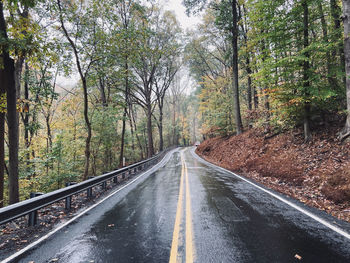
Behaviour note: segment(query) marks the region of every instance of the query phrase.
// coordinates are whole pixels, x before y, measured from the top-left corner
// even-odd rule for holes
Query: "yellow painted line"
[[[179,196],[178,200],[176,216],[174,228],[172,243],[171,249],[169,262],[171,263],[175,263],[177,262],[178,252],[178,245],[179,239],[180,227],[182,215],[183,192],[183,190],[184,167],[182,164],[182,168],[180,182]]]
[[[187,166],[185,162],[185,160],[183,160],[183,162],[185,169],[186,189],[186,263],[193,263],[194,259],[194,253],[193,234],[192,235],[193,228],[192,223],[191,202],[191,198],[189,184]]]

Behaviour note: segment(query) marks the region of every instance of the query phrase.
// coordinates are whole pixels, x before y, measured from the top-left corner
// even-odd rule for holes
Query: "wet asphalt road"
[[[164,160],[165,165],[149,175],[145,175],[92,210],[42,243],[36,248],[22,255],[16,262],[168,262],[174,260],[180,262],[221,262],[350,262],[350,240],[317,222],[313,219],[229,173],[210,166],[195,156],[191,147],[175,152]],[[315,210],[310,211],[328,221],[338,225],[349,233],[349,224],[342,222]],[[296,254],[300,256],[301,260],[295,258]],[[304,206],[294,201],[297,205]]]

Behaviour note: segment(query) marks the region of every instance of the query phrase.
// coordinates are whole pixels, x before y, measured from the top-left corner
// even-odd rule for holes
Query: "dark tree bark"
[[[239,94],[238,71],[238,24],[237,5],[237,1],[235,0],[231,0],[231,5],[233,20],[233,24],[231,34],[232,32],[232,49],[233,53],[232,58],[232,82],[234,101],[234,108],[235,116],[236,130],[237,134],[241,134],[243,130],[243,127],[241,117],[240,107]]]
[[[119,167],[123,167],[124,149],[125,139],[126,125],[127,111],[126,107],[124,107],[124,111],[123,115],[122,126],[121,141],[119,161]]]
[[[127,113],[127,109],[129,101],[128,95],[129,91],[129,70],[128,59],[128,55],[126,55],[124,59],[125,59],[124,70],[125,70],[125,74],[124,78],[125,82],[125,93],[124,91],[125,101],[122,125],[121,143],[120,154],[119,163],[119,167],[123,167],[124,150],[125,138],[126,125]]]
[[[173,96],[173,100],[171,104],[173,105],[172,120],[172,128],[173,126],[172,133],[172,137],[173,139],[172,144],[173,146],[177,146],[178,144],[177,132],[176,121],[176,102],[175,93]]]
[[[257,87],[255,86],[254,86],[252,91],[253,95],[254,107],[255,110],[257,110],[259,106],[259,100],[257,91]]]
[[[160,138],[159,149],[161,151],[163,151],[164,147],[163,124],[163,118],[164,114],[163,112],[165,95],[174,79],[177,72],[178,72],[179,68],[179,67],[175,62],[173,57],[169,57],[167,58],[168,62],[165,67],[164,65],[165,70],[162,72],[165,74],[161,74],[159,75],[155,79],[155,92],[157,99],[157,103],[159,111],[159,117],[157,122],[159,133],[159,140]]]
[[[254,109],[258,109],[259,105],[259,101],[256,87],[254,87],[253,90],[254,104]]]
[[[30,170],[30,168],[29,170],[30,164],[30,154],[29,149],[30,145],[29,134],[29,103],[27,102],[29,99],[29,86],[28,82],[29,74],[29,68],[27,62],[25,65],[25,74],[24,93],[24,98],[26,101],[25,106],[25,110],[23,119],[24,131],[24,139],[26,150],[27,150],[26,155],[26,161],[27,166],[26,168],[28,174]]]
[[[156,84],[157,89],[156,93],[157,97],[157,101],[159,112],[159,116],[157,126],[158,126],[159,134],[159,151],[163,151],[164,147],[163,128],[163,114],[164,98],[166,90],[169,86],[164,90],[160,90]]]
[[[252,71],[250,63],[250,53],[251,52],[247,51],[246,56],[246,64],[245,66],[247,74],[248,81],[247,92],[247,98],[248,110],[252,110],[252,81],[251,77]],[[248,21],[244,20],[244,23],[240,23],[243,34],[244,39],[244,43],[247,48],[248,48],[247,43],[248,43],[248,39],[247,35],[248,33],[246,28],[248,27],[247,22]],[[246,16],[247,12],[245,7],[244,5],[242,6],[244,13],[243,15],[242,13],[241,6],[239,6],[239,13],[241,18]]]
[[[341,25],[341,9],[338,5],[336,0],[330,0],[330,7],[331,15],[333,19],[334,23],[334,28],[336,33],[334,36],[334,41],[338,41],[342,38],[341,29],[340,31]],[[346,78],[345,73],[346,75],[345,64],[345,60],[344,43],[340,42],[338,48],[338,54],[340,58],[340,67],[341,69],[344,74],[343,80],[343,84],[346,85]],[[332,57],[336,57],[336,51],[334,51],[332,55]],[[343,8],[344,10],[344,5],[348,1],[343,1]]]
[[[336,76],[334,76],[334,71],[333,73],[332,69],[334,65],[332,65],[330,53],[329,51],[326,52],[327,68],[327,76],[328,82],[330,86],[334,90],[335,90],[337,85],[336,80]],[[321,21],[321,25],[322,29],[323,37],[324,42],[328,43],[329,41],[327,25],[323,9],[322,2],[318,3],[318,8],[320,13]]]
[[[308,100],[310,95],[309,92],[310,84],[309,75],[310,65],[309,60],[310,56],[309,51],[305,51],[305,58],[306,58],[303,64],[303,79],[304,95],[307,100]],[[303,0],[302,4],[303,8],[303,19],[304,35],[303,33],[304,41],[304,49],[308,48],[309,44],[309,12],[307,0]],[[310,141],[312,136],[311,137],[310,120],[311,107],[310,102],[306,101],[304,104],[304,138],[306,142]]]
[[[153,134],[152,119],[152,106],[150,101],[148,103],[147,101],[146,116],[147,114],[147,139],[148,143],[147,152],[147,157],[149,158],[153,156],[154,154]],[[149,101],[150,99],[149,97]]]
[[[152,98],[152,87],[153,83],[152,83],[154,76],[156,70],[157,64],[151,66],[149,72],[147,69],[147,63],[142,57],[143,64],[143,68],[141,72],[136,72],[142,81],[142,85],[137,85],[138,92],[143,98],[141,101],[137,96],[133,95],[133,97],[136,101],[143,109],[146,115],[147,119],[146,129],[147,131],[147,157],[149,158],[154,155],[153,135],[152,118],[154,108]]]
[[[252,81],[251,77],[252,71],[250,66],[250,62],[249,55],[247,55],[246,60],[247,65],[246,68],[248,76],[248,82],[247,93],[248,109],[251,110],[252,110]]]
[[[5,84],[7,95],[7,112],[8,126],[9,148],[9,203],[11,204],[15,203],[19,201],[18,169],[18,140],[19,130],[18,125],[17,102],[17,98],[15,78],[15,67],[14,60],[10,58],[9,54],[8,45],[4,44],[6,45],[2,45],[2,49],[4,72],[4,76],[5,78],[3,83]],[[2,34],[2,38],[7,42],[8,41],[6,24],[3,11],[3,5],[0,1],[0,33]]]
[[[346,123],[344,129],[342,138],[349,136],[350,132],[350,1],[348,0],[343,0],[343,11],[344,33],[344,47],[345,59],[346,81],[346,87],[347,109],[347,118]]]
[[[159,130],[160,142],[159,151],[163,151],[164,147],[163,131],[163,108],[160,112],[159,121]]]
[[[135,115],[134,111],[133,106],[131,103],[129,106],[130,120],[134,128],[135,134],[139,148],[140,148],[140,159],[142,160],[144,157],[144,150],[139,136],[137,132],[137,128],[136,124]]]
[[[264,97],[264,105],[265,109],[267,112],[266,121],[269,122],[270,118],[270,101],[268,91],[268,87],[266,85],[263,87]],[[267,50],[268,48],[266,46],[265,41],[263,38],[261,42],[262,48],[263,57],[262,55],[262,60],[264,63],[267,56]],[[263,30],[262,33],[265,33]]]
[[[135,142],[134,135],[135,137],[134,131],[133,124],[132,126],[132,121],[130,115],[131,114],[128,114],[129,122],[130,129],[131,135],[131,148],[133,152],[135,149]]]
[[[88,176],[89,172],[90,154],[91,154],[90,150],[90,146],[92,134],[92,130],[91,125],[88,114],[88,102],[87,85],[85,75],[84,78],[82,80],[83,85],[84,101],[84,118],[87,129],[88,134],[87,134],[85,146],[85,162],[84,171],[83,180],[86,180]]]
[[[99,78],[99,82],[100,98],[103,106],[106,107],[108,106],[108,104],[106,96],[105,89],[104,81],[100,76]]]
[[[0,208],[4,206],[4,183],[5,163],[5,149],[4,145],[5,135],[5,108],[0,107],[0,112]],[[5,70],[0,68],[0,80],[2,84],[1,86],[0,84],[0,94],[1,102],[6,94],[6,89],[5,84],[6,74]],[[3,57],[1,56],[0,58],[2,62],[3,61]],[[3,63],[1,62],[0,62],[1,65]]]

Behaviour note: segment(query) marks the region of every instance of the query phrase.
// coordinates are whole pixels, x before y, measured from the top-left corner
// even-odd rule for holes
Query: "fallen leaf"
[[[296,254],[295,257],[296,259],[301,260],[302,258],[300,255]]]
[[[113,224],[109,224],[108,227],[113,227],[115,225]]]

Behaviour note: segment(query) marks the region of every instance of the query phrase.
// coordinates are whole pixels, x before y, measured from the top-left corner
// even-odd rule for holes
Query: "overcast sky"
[[[182,0],[160,0],[161,4],[162,5],[163,5],[164,10],[167,10],[175,12],[176,17],[184,31],[185,32],[188,30],[195,29],[197,24],[199,24],[201,20],[200,17],[191,15],[190,17],[187,16],[185,12],[185,8],[182,4]],[[69,89],[75,86],[79,80],[79,76],[78,73],[72,73],[72,75],[68,77],[59,76],[57,79],[57,83],[61,86]]]
[[[177,18],[181,25],[184,30],[193,29],[194,29],[199,22],[200,22],[200,18],[196,16],[191,15],[190,17],[187,16],[185,12],[185,8],[182,4],[182,0],[163,0],[164,4],[164,9],[166,10],[170,10],[175,12]]]

